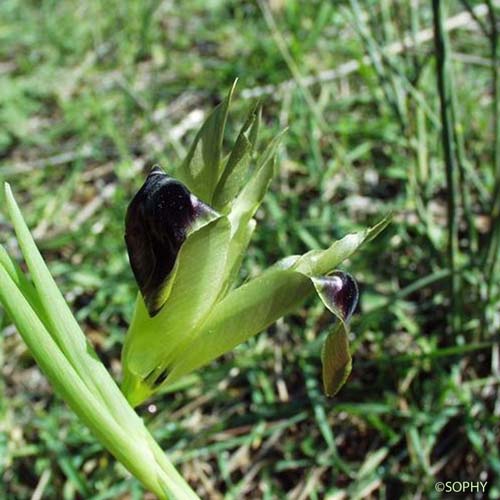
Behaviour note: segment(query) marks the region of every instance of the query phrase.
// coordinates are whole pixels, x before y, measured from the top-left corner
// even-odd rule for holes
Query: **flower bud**
[[[127,210],[125,225],[125,239],[132,269],[150,316],[156,316],[168,297],[168,279],[175,265],[178,253],[188,234],[204,223],[216,217],[217,213],[198,199],[180,182],[167,175],[161,168],[156,166],[151,171],[144,184],[134,197]]]

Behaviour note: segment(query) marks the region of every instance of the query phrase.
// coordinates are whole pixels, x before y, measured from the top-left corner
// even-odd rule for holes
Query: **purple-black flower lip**
[[[356,280],[348,273],[341,271],[336,271],[329,275],[314,279],[321,292],[322,297],[328,308],[334,312],[338,312],[341,318],[344,322],[348,322],[356,308],[359,297],[359,290]]]
[[[215,212],[192,194],[182,183],[166,174],[159,166],[155,166],[150,172],[143,185],[131,201],[127,210],[125,222],[125,240],[132,269],[150,316],[155,316],[163,306],[162,295],[166,282],[174,267],[179,251],[198,218],[213,217]]]

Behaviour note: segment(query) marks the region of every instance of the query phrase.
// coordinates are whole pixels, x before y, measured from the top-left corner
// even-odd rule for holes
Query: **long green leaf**
[[[223,138],[230,102],[236,85],[235,81],[227,96],[213,111],[209,116],[198,133],[186,158],[176,172],[176,177],[182,182],[197,196],[206,203],[211,204],[214,191],[222,173],[222,164],[221,159]]]
[[[6,184],[5,192],[8,212],[14,227],[20,247],[29,269],[36,289],[38,300],[44,311],[44,322],[50,335],[79,376],[91,392],[101,399],[102,403],[108,408],[118,424],[125,428],[136,429],[139,418],[127,402],[124,396],[89,344],[64,299],[39,252],[12,194],[10,187]]]
[[[228,294],[222,301],[217,304],[187,349],[182,353],[178,353],[166,382],[170,384],[189,372],[206,364],[262,331],[281,317],[296,310],[315,288],[313,277],[330,273],[344,260],[350,256],[366,241],[373,238],[377,234],[388,224],[390,218],[386,217],[371,229],[348,235],[336,242],[327,250],[310,252],[301,257],[294,256],[281,261],[258,277]],[[329,356],[332,345],[331,341],[327,346],[325,356]],[[332,373],[329,364],[327,373]],[[338,317],[338,312],[332,311]]]
[[[248,246],[255,227],[255,222],[251,219],[259,207],[270,185],[272,179],[276,171],[276,161],[275,157],[282,137],[285,132],[284,131],[274,138],[264,151],[258,160],[256,170],[249,181],[240,193],[234,202],[229,217],[232,232],[229,246],[227,262],[225,273],[226,290],[232,285],[240,266],[245,252]]]
[[[246,226],[240,226],[237,233],[232,238],[228,251],[227,262],[225,272],[225,286],[221,294],[221,297],[234,285],[244,257],[245,255],[245,250],[249,245],[251,238],[256,227],[256,222],[254,219],[250,219]]]
[[[130,439],[130,434],[120,427],[109,414],[108,410],[83,381],[48,332],[3,266],[0,266],[0,300],[19,331],[35,359],[57,391],[103,444],[135,475],[152,491],[162,496],[162,490],[157,477],[160,471],[147,446],[139,440]]]
[[[224,171],[218,184],[213,199],[213,205],[216,210],[222,209],[233,200],[244,184],[250,164],[252,153],[254,149],[259,127],[260,119],[260,110],[256,104],[251,110],[245,122],[242,127],[225,166]]]
[[[269,270],[253,280],[232,292],[216,306],[202,328],[200,333],[185,352],[176,359],[171,372],[167,379],[167,383],[172,383],[181,376],[207,363],[245,341],[252,336],[262,331],[281,317],[297,309],[314,290],[312,283],[306,276],[295,271],[276,267]]]
[[[374,226],[366,230],[349,234],[334,243],[327,250],[315,250],[308,252],[299,258],[293,268],[309,276],[319,276],[327,274],[337,267],[343,261],[351,256],[360,248],[362,244],[370,241],[386,228],[391,220],[392,216],[390,213]]]
[[[276,163],[275,159],[276,153],[283,135],[287,131],[283,131],[274,138],[264,151],[259,158],[256,169],[251,178],[240,193],[234,202],[229,217],[232,228],[232,235],[236,234],[241,226],[246,226],[257,210],[261,203],[268,189],[272,179],[276,172]]]
[[[31,273],[35,286],[34,288],[20,270],[8,257],[5,251],[0,251],[0,299],[38,363],[59,392],[75,412],[103,444],[119,460],[141,481],[161,498],[197,498],[152,438],[141,420],[131,407],[86,340],[50,273],[34,242],[9,187],[6,183],[5,189],[8,211],[18,238],[19,244]]]
[[[48,327],[49,323],[42,305],[35,288],[31,282],[25,275],[17,263],[14,262],[9,256],[7,252],[1,244],[0,247],[0,266],[3,266],[6,271],[28,301],[30,305],[44,324],[45,327]]]

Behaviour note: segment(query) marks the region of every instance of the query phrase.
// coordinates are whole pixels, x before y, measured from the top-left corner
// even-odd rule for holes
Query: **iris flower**
[[[260,154],[256,154],[260,116],[258,108],[252,109],[241,129],[232,151],[226,158],[221,157],[222,140],[231,93],[214,111],[200,130],[185,161],[171,178],[159,167],[154,167],[129,205],[126,217],[125,239],[132,269],[139,288],[134,314],[125,342],[123,353],[124,380],[122,389],[132,405],[139,404],[162,388],[229,351],[252,336],[264,330],[282,316],[297,310],[311,293],[316,293],[337,320],[324,343],[321,355],[324,392],[329,396],[336,395],[351,371],[351,357],[348,344],[348,323],[358,301],[358,288],[353,276],[336,268],[357,250],[361,244],[375,236],[388,222],[387,217],[371,229],[346,236],[326,249],[284,258],[255,278],[236,287],[242,260],[256,225],[254,217],[276,172],[276,153],[281,135],[270,142]]]

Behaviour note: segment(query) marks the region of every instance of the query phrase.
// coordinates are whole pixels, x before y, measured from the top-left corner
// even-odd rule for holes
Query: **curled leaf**
[[[175,265],[179,250],[190,233],[217,217],[217,213],[197,198],[180,182],[165,174],[161,168],[154,167],[142,187],[133,198],[127,210],[125,225],[125,239],[132,269],[150,316],[156,315],[164,304],[168,295],[168,279]]]

